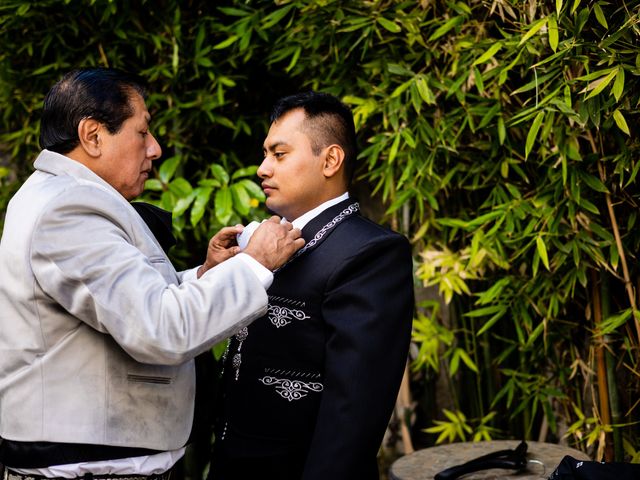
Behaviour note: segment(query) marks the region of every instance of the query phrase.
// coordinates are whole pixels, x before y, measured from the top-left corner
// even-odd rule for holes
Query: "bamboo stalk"
[[[605,358],[605,348],[603,335],[599,335],[600,325],[602,321],[602,313],[600,291],[598,287],[599,282],[595,271],[591,269],[591,283],[593,311],[593,315],[596,333],[596,344],[595,349],[596,355],[597,377],[600,419],[603,425],[611,425],[608,388],[607,374]],[[605,461],[612,461],[614,456],[610,436],[611,435],[605,434]]]
[[[414,452],[414,449],[409,429],[411,410],[411,396],[409,384],[409,370],[408,365],[406,365],[396,403],[396,414],[400,422],[400,427],[404,453],[406,455]]]
[[[621,462],[624,458],[624,452],[621,431],[618,426],[621,422],[622,414],[621,414],[619,394],[617,388],[615,366],[615,359],[610,349],[606,348],[605,355],[608,387],[613,433],[614,461]],[[600,284],[602,317],[607,318],[610,314],[610,305],[609,284],[606,272],[601,272],[601,280]],[[609,345],[610,341],[609,336],[605,334],[604,341],[605,345]]]
[[[624,284],[632,310],[632,315],[636,329],[637,341],[637,345],[640,345],[640,321],[637,316],[637,308],[636,297],[633,285],[630,278],[625,252],[622,244],[621,237],[610,193],[608,191],[605,195],[606,203],[613,232],[620,259],[620,263],[622,267]],[[598,168],[600,177],[603,182],[605,181],[605,175],[604,168],[600,160],[598,160]],[[598,153],[592,136],[589,134],[590,139],[594,153]]]

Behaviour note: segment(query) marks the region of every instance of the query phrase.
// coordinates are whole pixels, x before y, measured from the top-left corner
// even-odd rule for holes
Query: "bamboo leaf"
[[[239,39],[238,35],[233,35],[231,36],[225,40],[219,43],[214,46],[213,47],[214,50],[218,50],[223,49],[228,47],[234,43]]]
[[[614,84],[612,88],[612,92],[616,100],[619,101],[624,91],[625,77],[625,73],[624,68],[619,68],[616,76]]]
[[[490,46],[487,51],[472,63],[472,66],[474,66],[485,62],[492,58],[502,47],[502,42],[497,42]]]
[[[290,4],[271,13],[264,17],[262,21],[262,28],[267,29],[272,27],[285,17],[289,12],[296,4]]]
[[[527,135],[525,147],[525,159],[528,158],[529,153],[530,153],[537,138],[538,132],[544,118],[544,112],[542,111],[537,114]]]
[[[548,26],[549,44],[554,52],[556,52],[558,44],[559,39],[558,28],[557,22],[555,14],[549,15]]]
[[[614,69],[606,76],[596,80],[590,83],[588,87],[584,90],[588,91],[591,90],[591,93],[585,98],[587,99],[591,98],[597,95],[603,91],[606,86],[617,76],[618,69]]]
[[[625,134],[630,135],[630,131],[627,123],[623,115],[620,111],[621,110],[616,109],[613,113],[613,117],[615,122],[619,129],[625,133]]]
[[[396,23],[381,16],[376,19],[379,24],[387,30],[392,33],[398,33],[401,31],[401,27],[397,24]]]
[[[539,255],[542,262],[546,269],[550,271],[550,267],[548,258],[547,249],[544,241],[541,236],[536,236],[536,243],[537,251]]]
[[[543,27],[547,24],[548,18],[545,17],[533,23],[531,27],[527,33],[523,36],[518,45],[518,47],[522,45],[534,35]]]
[[[604,185],[600,179],[586,172],[579,171],[580,178],[593,190],[602,193],[608,193],[609,191],[605,185]]]
[[[563,5],[563,0],[556,0],[556,14],[559,18]]]
[[[454,28],[464,22],[465,17],[461,16],[457,16],[450,19],[438,28],[434,32],[428,39],[429,43],[430,42],[437,39],[441,37]]]
[[[593,9],[597,20],[602,26],[608,29],[608,24],[599,2],[598,2],[593,5]]]

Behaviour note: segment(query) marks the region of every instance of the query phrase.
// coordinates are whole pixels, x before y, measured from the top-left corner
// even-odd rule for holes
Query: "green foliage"
[[[182,248],[174,253],[175,261],[198,260],[208,237],[222,225],[265,215],[259,206],[264,199],[254,177],[272,101],[287,93],[312,88],[336,94],[353,108],[362,148],[358,177],[385,206],[386,216],[412,239],[418,261],[417,274],[425,285],[437,287],[448,304],[449,317],[433,303],[419,306],[413,334],[418,348],[416,367],[430,379],[437,370],[452,378],[449,426],[436,431],[442,440],[499,436],[534,436],[548,424],[551,438],[559,438],[563,429],[581,420],[576,412],[600,401],[590,393],[595,382],[593,349],[607,336],[615,361],[623,420],[615,424],[632,443],[639,438],[637,399],[640,389],[635,309],[625,292],[625,267],[633,285],[638,284],[637,174],[640,169],[636,123],[639,96],[640,52],[638,1],[452,1],[226,0],[222,1],[8,0],[0,4],[0,150],[8,155],[12,176],[1,176],[1,210],[37,152],[38,118],[43,95],[62,72],[79,65],[107,65],[137,71],[150,80],[152,127],[165,152],[145,196],[172,211]],[[593,293],[600,285],[610,284],[608,299],[613,311],[605,314],[601,330],[594,320]],[[576,441],[608,433],[600,414],[574,428]]]

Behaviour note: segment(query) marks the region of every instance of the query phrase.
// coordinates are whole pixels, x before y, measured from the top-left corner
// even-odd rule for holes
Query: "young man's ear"
[[[344,151],[341,146],[335,144],[331,144],[327,149],[324,161],[323,174],[328,178],[335,176],[342,169],[344,162],[345,155]]]
[[[101,148],[100,137],[101,123],[92,118],[83,118],[78,125],[78,134],[80,145],[86,153],[88,155],[92,157],[98,157],[101,153],[100,146]]]

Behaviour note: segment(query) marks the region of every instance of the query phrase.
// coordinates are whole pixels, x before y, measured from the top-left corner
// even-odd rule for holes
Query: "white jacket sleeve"
[[[233,258],[206,272],[200,279],[180,282],[180,277],[156,243],[147,239],[140,220],[125,202],[120,202],[111,194],[95,188],[82,186],[66,191],[49,204],[38,220],[30,247],[30,260],[36,280],[51,298],[77,319],[110,336],[134,359],[143,363],[172,365],[182,363],[227,337],[265,313],[267,305],[266,291],[260,281],[247,265],[239,259]]]

